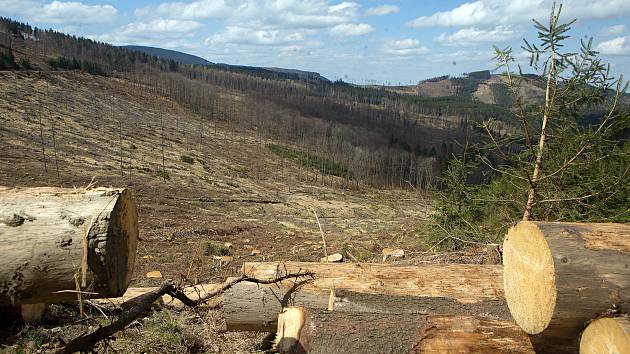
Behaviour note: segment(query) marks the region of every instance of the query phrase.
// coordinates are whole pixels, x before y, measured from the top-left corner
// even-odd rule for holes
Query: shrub
[[[19,66],[26,70],[28,70],[32,69],[32,67],[28,58],[21,58],[18,62]]]
[[[156,171],[156,177],[161,178],[166,180],[170,180],[170,177],[168,173],[167,172],[160,169]]]
[[[224,256],[229,254],[229,249],[223,244],[219,242],[213,241],[203,241],[201,247],[202,245],[203,254],[206,256],[214,255],[215,256]]]
[[[181,161],[182,161],[189,164],[193,164],[194,162],[194,161],[193,157],[186,155],[181,155],[180,157]]]

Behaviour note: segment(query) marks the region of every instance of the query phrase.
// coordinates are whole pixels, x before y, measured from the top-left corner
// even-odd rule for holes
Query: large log
[[[607,317],[597,319],[590,323],[582,334],[580,341],[580,354],[618,353],[630,353],[630,321],[627,316]]]
[[[514,320],[523,330],[532,335],[537,351],[546,352],[577,352],[579,334],[587,321],[613,309],[627,312],[630,308],[630,224],[591,224],[535,222],[520,222],[509,230],[503,245],[504,273],[504,285],[507,303]]]
[[[464,265],[450,264],[410,266],[396,266],[380,264],[270,262],[266,263],[244,263],[243,270],[245,275],[260,279],[272,279],[291,272],[306,271],[314,273],[314,279],[301,282],[286,281],[270,285],[262,285],[243,282],[228,289],[224,295],[223,313],[229,330],[275,331],[278,314],[284,306],[300,306],[318,309],[328,309],[332,290],[334,311],[357,312],[448,314],[477,315],[506,319],[510,319],[502,287],[502,267],[494,265]]]
[[[276,349],[281,353],[333,354],[374,353],[534,353],[529,337],[519,328],[509,321],[469,316],[359,313],[330,312],[292,307],[286,309],[279,315],[276,338]]]
[[[135,258],[138,237],[137,212],[130,190],[122,189],[100,188],[95,189],[23,188],[12,189],[0,186],[0,277],[0,305],[67,301],[77,299],[77,291],[81,291],[83,298],[114,297],[123,295],[131,279]]]

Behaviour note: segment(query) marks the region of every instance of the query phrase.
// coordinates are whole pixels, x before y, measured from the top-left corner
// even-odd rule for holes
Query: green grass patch
[[[161,169],[158,170],[157,169],[155,173],[156,177],[167,180],[170,180],[170,175],[165,171]]]
[[[267,148],[276,155],[283,158],[289,159],[298,163],[303,166],[310,168],[314,168],[325,174],[351,179],[352,175],[345,166],[337,162],[311,154],[295,148],[276,144],[266,144]]]
[[[229,254],[229,251],[227,247],[223,244],[219,242],[213,241],[202,241],[201,248],[202,246],[203,254],[206,256],[214,255],[215,256],[224,256]]]
[[[189,164],[194,164],[194,158],[190,156],[186,155],[181,155],[180,157],[181,161],[182,161]]]

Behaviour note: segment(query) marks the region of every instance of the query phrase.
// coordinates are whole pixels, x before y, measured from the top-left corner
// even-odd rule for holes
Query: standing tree
[[[468,182],[475,169],[459,161],[452,162],[450,170],[457,173],[446,174],[445,184],[447,188],[438,198],[438,210],[432,223],[437,234],[452,241],[448,244],[453,247],[462,246],[462,239],[488,242],[497,241],[504,233],[505,229],[516,220],[581,221],[630,221],[630,186],[626,183],[630,170],[630,146],[627,142],[630,125],[630,115],[621,98],[627,87],[622,78],[611,77],[608,65],[604,64],[592,47],[592,40],[581,41],[579,53],[565,52],[562,49],[574,20],[562,25],[559,20],[562,7],[553,5],[547,26],[535,20],[534,25],[538,32],[539,44],[531,44],[526,39],[522,48],[531,55],[529,65],[537,75],[523,75],[520,65],[516,65],[518,71],[514,72],[515,59],[512,54],[512,48],[495,49],[498,66],[506,70],[502,77],[514,101],[513,110],[520,123],[520,129],[515,133],[500,136],[495,120],[483,122],[482,127],[488,137],[476,157],[478,168],[486,172],[489,182],[484,185],[472,185]],[[543,103],[526,101],[523,94],[532,85],[544,87],[545,95]],[[459,204],[450,203],[453,199],[460,200]]]

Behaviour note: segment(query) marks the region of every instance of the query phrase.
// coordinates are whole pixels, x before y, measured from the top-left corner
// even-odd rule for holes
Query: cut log
[[[502,267],[494,265],[462,265],[450,264],[410,266],[404,267],[378,264],[333,263],[269,262],[265,263],[244,263],[244,275],[260,279],[272,279],[292,272],[307,271],[315,273],[314,279],[298,283],[286,281],[270,285],[262,285],[242,282],[227,290],[224,296],[223,312],[229,330],[265,331],[272,332],[276,330],[277,314],[286,306],[300,306],[317,309],[328,309],[331,290],[334,288],[333,311],[354,312],[406,313],[478,315],[504,319],[510,319],[502,287]]]
[[[44,302],[51,303],[77,299],[77,292],[81,290],[83,298],[114,297],[123,295],[131,279],[135,258],[138,237],[137,212],[130,190],[122,189],[100,188],[95,189],[23,188],[12,189],[0,186],[0,276],[0,305]]]
[[[626,315],[622,317],[602,318],[597,319],[590,323],[582,334],[580,341],[580,354],[618,353],[630,353],[630,321]]]
[[[630,225],[620,224],[594,224],[531,222],[523,221],[510,229],[505,239],[503,248],[504,272],[504,285],[507,303],[514,320],[523,330],[532,335],[537,351],[546,352],[577,352],[579,334],[587,321],[613,309],[627,312],[630,308]]]
[[[281,353],[296,353],[323,354],[340,353],[344,354],[361,353],[534,353],[529,337],[519,328],[509,321],[469,316],[357,313],[330,312],[292,307],[286,309],[279,315],[276,339],[276,349]]]

